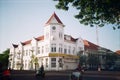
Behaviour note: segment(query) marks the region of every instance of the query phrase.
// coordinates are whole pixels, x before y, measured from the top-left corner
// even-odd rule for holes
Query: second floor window
[[[49,52],[49,46],[47,45],[45,46],[46,52]]]
[[[44,46],[42,46],[42,53],[44,53]]]
[[[56,44],[52,44],[51,47],[51,52],[56,52]]]
[[[38,47],[38,54],[40,54],[40,47]]]

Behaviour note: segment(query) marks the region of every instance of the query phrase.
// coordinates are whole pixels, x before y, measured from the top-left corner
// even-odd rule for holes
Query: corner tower
[[[54,47],[53,46],[57,48],[54,50],[49,51],[52,52],[50,51],[55,52],[60,52],[58,49],[59,45],[62,45],[64,42],[64,25],[57,15],[56,14],[55,12],[54,12],[45,24],[44,31],[44,39],[46,44],[50,45],[50,47]]]

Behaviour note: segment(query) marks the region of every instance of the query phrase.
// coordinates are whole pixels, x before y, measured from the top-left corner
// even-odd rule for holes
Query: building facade
[[[41,36],[35,38],[35,37],[29,40],[22,42],[18,44],[12,44],[11,48],[10,49],[9,63],[9,67],[12,69],[19,70],[19,69],[28,70],[32,70],[37,69],[42,65],[44,66],[45,70],[66,70],[75,69],[77,67],[79,60],[78,52],[83,51],[84,51],[84,43],[82,39],[80,37],[75,39],[70,35],[68,35],[64,34],[64,27],[65,27],[61,20],[59,18],[56,14],[57,13],[53,13],[51,17],[49,19],[45,24],[44,29],[44,34]]]
[[[85,63],[85,67],[89,68],[87,69],[91,69],[98,70],[96,69],[100,68],[104,70],[106,69],[108,59],[107,56],[109,55],[113,55],[114,53],[114,52],[110,50],[97,45],[86,40],[83,40],[84,44],[84,52],[86,57],[84,58],[86,58],[84,62]]]

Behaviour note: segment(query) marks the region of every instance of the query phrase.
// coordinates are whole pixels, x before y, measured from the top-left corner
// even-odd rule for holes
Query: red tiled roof
[[[28,40],[24,42],[21,42],[21,43],[23,46],[31,43],[32,40]]]
[[[24,42],[21,42],[21,43],[23,46],[31,43],[32,40],[28,40]],[[44,40],[44,36],[40,36],[34,39],[38,40],[36,41]]]
[[[17,48],[19,46],[16,44],[12,44],[14,48]]]
[[[55,17],[55,19],[59,22],[57,23],[64,24],[62,22],[56,14],[55,11],[46,23],[47,24],[49,24],[52,18]]]
[[[36,41],[44,40],[44,36],[40,36],[34,39],[38,40]]]
[[[85,49],[98,50],[99,46],[94,44],[95,43],[92,43],[86,40],[83,40]]]
[[[120,55],[120,50],[117,50],[116,53]]]

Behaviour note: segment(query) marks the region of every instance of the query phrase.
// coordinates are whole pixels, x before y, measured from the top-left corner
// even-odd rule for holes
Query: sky
[[[34,37],[38,37],[44,34],[43,33],[44,26],[47,21],[54,12],[56,13],[65,26],[64,29],[64,33],[70,35],[75,38],[81,37],[82,39],[87,40],[93,43],[97,44],[96,29],[96,27],[92,27],[83,25],[79,23],[79,20],[74,18],[75,14],[79,13],[78,12],[77,10],[72,7],[70,7],[69,11],[59,10],[55,8],[55,5],[58,3],[51,0],[0,0],[0,53],[9,48],[12,46],[12,43],[17,44],[18,44],[21,42],[32,39]],[[98,40],[99,46],[109,49],[113,51],[120,50],[120,29],[114,30],[113,29],[110,24],[105,26],[101,28],[98,28]]]

